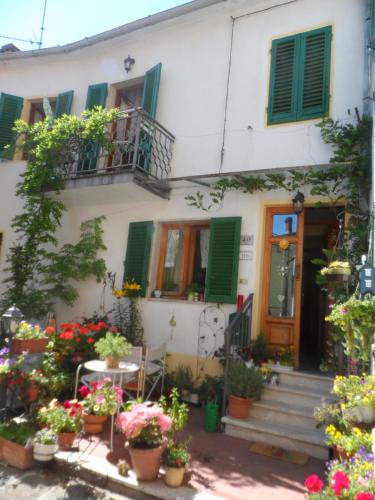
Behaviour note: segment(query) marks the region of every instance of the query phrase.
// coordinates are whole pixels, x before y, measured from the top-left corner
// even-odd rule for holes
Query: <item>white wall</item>
[[[234,24],[232,68],[228,94],[227,130],[223,171],[233,171],[320,164],[328,161],[330,152],[328,147],[323,145],[316,127],[317,120],[268,127],[266,123],[271,39],[328,25],[333,25],[331,88],[331,116],[337,119],[346,119],[347,109],[362,108],[365,0],[301,0],[263,12],[254,12],[282,3],[282,0],[230,0],[199,11],[104,42],[71,53],[18,60],[0,60],[0,90],[27,98],[49,95],[53,96],[62,91],[74,89],[73,112],[80,113],[84,107],[88,85],[103,82],[114,83],[142,76],[146,70],[159,62],[163,63],[157,115],[157,119],[176,136],[173,164],[173,176],[219,172],[231,30],[231,16],[239,17]],[[123,60],[129,53],[137,60],[134,67],[128,75],[123,68]]]

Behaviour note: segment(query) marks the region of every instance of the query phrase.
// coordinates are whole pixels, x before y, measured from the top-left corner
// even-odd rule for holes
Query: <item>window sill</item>
[[[164,297],[158,298],[152,297],[148,297],[147,300],[153,302],[158,302],[169,303],[173,302],[176,303],[180,303],[196,305],[208,305],[217,304],[215,303],[200,301],[190,301],[186,299],[173,297]]]

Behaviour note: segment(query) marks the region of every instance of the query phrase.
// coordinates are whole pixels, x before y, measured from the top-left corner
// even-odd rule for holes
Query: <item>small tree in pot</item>
[[[247,367],[243,362],[232,362],[229,367],[226,383],[226,391],[229,396],[229,416],[236,418],[244,419],[248,418],[249,411],[253,400],[257,400],[260,399],[264,383],[261,371],[255,367]]]

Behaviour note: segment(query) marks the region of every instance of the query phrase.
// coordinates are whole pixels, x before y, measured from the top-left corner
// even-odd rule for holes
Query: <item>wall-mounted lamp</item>
[[[124,61],[124,67],[126,72],[128,73],[132,68],[135,63],[135,59],[128,55],[128,56]]]
[[[292,199],[294,211],[297,214],[302,213],[304,209],[304,202],[305,198],[303,193],[299,192],[297,192],[296,196]]]

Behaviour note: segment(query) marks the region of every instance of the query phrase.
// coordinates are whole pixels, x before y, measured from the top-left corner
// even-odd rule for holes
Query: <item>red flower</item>
[[[77,329],[81,327],[80,323],[76,323],[78,322],[75,323],[71,326],[75,329]]]
[[[80,339],[82,338],[78,337],[74,339],[76,340],[75,341],[78,343],[82,340]]]
[[[332,489],[334,492],[336,496],[340,496],[342,492],[343,489],[347,489],[350,485],[350,481],[346,474],[341,471],[337,471],[332,477]]]
[[[60,329],[64,330],[67,329],[71,329],[72,325],[69,323],[64,323],[60,324]]]
[[[71,405],[69,401],[65,401],[63,402],[63,406],[66,410],[67,409],[71,408]]]
[[[92,325],[91,330],[97,332],[99,332],[101,329],[102,328],[98,325]]]
[[[176,458],[175,462],[178,468],[179,467],[181,466],[181,459],[180,458]]]
[[[85,327],[81,327],[79,330],[79,332],[81,335],[88,334],[90,332],[89,328]]]
[[[374,498],[375,498],[373,494],[369,492],[361,492],[356,495],[355,500],[374,500]]]
[[[72,418],[73,417],[77,414],[77,411],[73,410],[71,410],[69,414]]]
[[[79,392],[82,398],[86,398],[90,391],[89,390],[87,386],[84,385],[80,387]]]
[[[111,332],[116,333],[118,332],[118,328],[115,326],[114,325],[111,329]]]
[[[103,321],[100,321],[97,326],[101,328],[99,329],[108,329],[109,327],[109,325]]]
[[[48,321],[50,322],[48,323],[52,325],[56,323],[56,319],[52,318]]]
[[[91,337],[90,336],[87,340],[87,344],[88,343],[90,344],[94,342],[94,339]]]
[[[316,493],[320,492],[323,488],[323,486],[324,486],[322,481],[317,474],[312,474],[305,479],[304,485],[307,489],[309,493]]]
[[[52,326],[48,326],[45,330],[46,333],[49,334],[53,334],[55,332],[55,328]]]
[[[73,330],[65,330],[64,334],[64,338],[68,340],[69,340],[73,339],[74,335],[74,334]]]
[[[91,331],[95,325],[92,323],[87,323],[86,327],[87,325],[87,329],[88,327]]]

